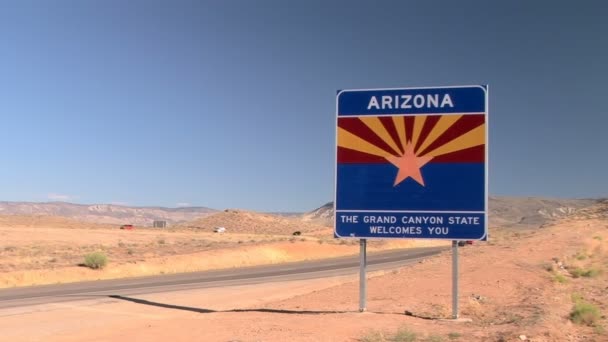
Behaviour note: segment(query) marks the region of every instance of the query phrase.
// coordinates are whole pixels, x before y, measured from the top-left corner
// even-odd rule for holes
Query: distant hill
[[[250,211],[230,209],[226,210],[219,212],[185,223],[178,225],[181,227],[200,229],[211,231],[217,227],[224,227],[229,232],[255,234],[264,234],[291,235],[294,231],[299,231],[303,233],[312,233],[324,230],[328,227],[311,222],[303,222],[298,217],[294,218],[276,215],[260,213]]]
[[[552,221],[575,213],[580,210],[595,205],[603,200],[593,199],[564,199],[533,197],[512,197],[490,196],[489,201],[489,214],[490,226],[495,227],[537,227]],[[326,225],[333,225],[334,216],[333,203],[332,201],[318,208],[302,215],[301,219],[308,222],[313,222]]]
[[[595,204],[581,209],[576,211],[577,212],[570,217],[573,219],[577,219],[584,220],[591,219],[608,220],[608,199],[601,199]]]
[[[490,196],[489,209],[490,226],[509,227],[520,227],[541,226],[556,220],[573,214],[580,210],[594,205],[600,201],[596,199],[564,199],[533,197],[504,197]]]
[[[330,226],[333,226],[334,222],[334,202],[328,202],[322,206],[311,211],[306,213],[302,214],[301,219],[306,222],[313,222]]]
[[[112,224],[132,224],[142,226],[151,226],[154,220],[165,220],[168,225],[195,226],[201,228],[213,228],[213,226],[224,226],[228,228],[233,222],[232,231],[274,233],[275,227],[281,226],[282,233],[292,230],[311,231],[323,226],[333,226],[334,215],[333,202],[329,202],[318,208],[304,214],[286,213],[265,214],[239,210],[228,210],[220,212],[216,210],[204,207],[167,208],[163,207],[135,207],[107,204],[84,205],[62,202],[37,203],[33,202],[0,202],[0,215],[43,216],[63,217],[78,221]],[[566,216],[575,214],[600,203],[606,204],[606,200],[588,199],[564,199],[533,197],[512,197],[490,196],[489,206],[490,226],[495,227],[536,227]]]
[[[161,207],[135,207],[107,204],[101,204],[85,205],[62,202],[49,202],[45,203],[23,202],[0,202],[0,215],[30,215],[63,217],[79,221],[84,221],[96,223],[121,224],[132,224],[142,226],[151,226],[154,220],[166,220],[168,225],[172,225],[182,222],[190,221],[207,215],[217,211],[209,208],[201,207],[167,208]]]

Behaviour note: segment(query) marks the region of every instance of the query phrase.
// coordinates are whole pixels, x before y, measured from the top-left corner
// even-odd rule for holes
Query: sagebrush
[[[84,265],[92,269],[101,269],[105,267],[107,265],[108,261],[107,257],[104,253],[100,252],[95,252],[85,255],[85,260]]]
[[[570,314],[570,318],[572,322],[582,325],[593,326],[600,320],[601,316],[600,312],[598,307],[590,303],[586,302],[582,300],[578,300],[575,304]]]

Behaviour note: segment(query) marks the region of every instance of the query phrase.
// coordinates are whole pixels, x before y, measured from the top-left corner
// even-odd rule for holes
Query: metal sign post
[[[458,303],[458,272],[459,274],[458,265],[459,265],[458,260],[458,241],[453,240],[452,243],[452,252],[453,250],[452,259],[452,317],[454,319],[458,319],[459,314]]]
[[[362,312],[366,311],[366,268],[367,264],[366,251],[366,239],[360,239],[360,296],[360,300],[359,311]]]

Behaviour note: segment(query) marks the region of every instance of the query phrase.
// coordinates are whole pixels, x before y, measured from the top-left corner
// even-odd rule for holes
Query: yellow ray
[[[395,153],[401,154],[401,150],[399,148],[393,140],[391,136],[382,123],[378,117],[360,117],[359,119],[377,135],[393,149]]]
[[[438,121],[429,134],[423,142],[420,147],[416,152],[422,152],[430,145],[449,128],[459,119],[463,116],[461,115],[443,115]]]
[[[402,147],[402,151],[404,150],[407,143],[406,128],[405,130],[404,121],[404,117],[402,116],[393,116],[392,119],[399,137],[401,146]]]
[[[415,147],[420,136],[420,134],[426,120],[427,116],[416,116],[415,118],[414,125],[412,141],[412,145]]]
[[[338,146],[374,155],[384,157],[392,155],[392,154],[374,145],[359,137],[340,127],[338,127]]]
[[[427,156],[436,157],[445,154],[461,150],[468,148],[485,144],[485,124],[483,124],[466,133],[424,155]]]

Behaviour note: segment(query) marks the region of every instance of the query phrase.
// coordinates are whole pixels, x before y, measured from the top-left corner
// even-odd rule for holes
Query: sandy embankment
[[[264,244],[213,250],[197,253],[168,256],[117,264],[110,262],[104,270],[95,270],[76,266],[51,269],[35,270],[25,270],[6,272],[0,275],[0,288],[35,285],[50,284],[144,276],[201,271],[272,264],[329,258],[357,254],[359,250],[359,245],[321,243],[310,241],[297,241]],[[379,246],[369,246],[368,251],[388,250],[390,249],[447,245],[445,241],[409,241],[397,240],[387,242]]]

